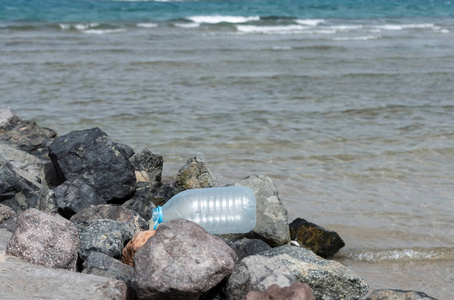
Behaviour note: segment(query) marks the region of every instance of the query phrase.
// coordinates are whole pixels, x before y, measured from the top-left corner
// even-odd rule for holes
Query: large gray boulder
[[[108,219],[121,222],[128,226],[132,231],[136,234],[141,231],[148,230],[149,226],[148,222],[139,215],[139,213],[121,206],[109,204],[101,204],[99,205],[92,205],[81,210],[71,217],[71,221],[75,223],[79,227],[84,227],[88,225],[91,221],[95,220],[104,219]]]
[[[19,257],[31,263],[54,268],[59,268],[71,270],[76,270],[77,252],[79,241],[78,231],[75,225],[71,222],[58,215],[42,212],[35,209],[29,209],[23,213],[18,217],[15,230],[7,246],[6,253]]]
[[[28,173],[13,166],[11,163],[0,156],[0,203],[10,207],[17,213],[23,212],[29,208],[38,208],[42,210],[46,210],[46,208],[42,206],[42,200],[46,193],[46,188],[39,183]]]
[[[73,180],[77,178],[81,178],[95,190],[98,195],[106,201],[120,201],[133,193],[135,189],[136,179],[133,166],[118,148],[116,144],[107,136],[107,134],[98,128],[88,129],[89,130],[73,131],[56,139],[49,147],[49,155],[53,162],[59,174],[67,180]]]
[[[368,286],[366,282],[352,271],[341,264],[335,261],[323,259],[315,254],[310,250],[298,246],[285,245],[266,251],[260,253],[260,255],[277,258],[284,265],[288,267],[299,281],[307,283],[311,288],[313,293],[317,299],[324,300],[351,299],[358,299],[365,295],[368,291]]]
[[[381,290],[376,290],[370,295],[365,300],[438,300],[428,295],[423,292],[407,290],[387,289],[379,289]]]
[[[178,171],[175,182],[175,189],[177,193],[187,189],[202,188],[208,188],[218,186],[217,182],[215,178],[202,159],[196,156],[188,159],[185,165]]]
[[[255,195],[257,203],[257,223],[250,236],[250,237],[262,239],[271,246],[274,247],[286,244],[290,241],[289,227],[288,222],[288,212],[278,196],[278,192],[274,184],[270,178],[262,175],[252,175],[232,185],[239,186],[243,186],[251,188]]]
[[[80,227],[79,225],[79,235],[80,239],[79,248],[79,254],[82,259],[86,260],[92,252],[100,252],[117,259],[121,257],[121,253],[123,248],[126,244],[134,235],[134,231],[127,225],[125,223],[108,219],[91,220],[86,226]]]
[[[249,291],[257,291],[262,292],[274,284],[284,287],[289,286],[298,280],[291,271],[279,258],[262,256],[260,255],[253,255],[247,257],[236,263],[233,271],[228,280],[226,292],[230,300],[240,300],[244,298]]]
[[[219,238],[206,232],[202,227],[190,221],[183,219],[177,219],[167,223],[160,224],[156,232],[134,255],[134,265],[138,295],[140,299],[195,299],[215,286],[224,278],[230,274],[237,259],[235,252]]]
[[[66,181],[54,189],[53,198],[59,213],[63,216],[68,219],[76,213],[84,208],[91,206],[89,205],[106,204],[106,202],[94,191],[92,187],[79,178],[74,179]]]
[[[0,142],[8,144],[15,148],[34,154],[41,154],[41,151],[45,153],[48,141],[57,135],[55,131],[51,129],[38,126],[35,122],[26,121],[17,116],[15,112],[10,109],[2,109],[0,112]]]
[[[293,300],[316,300],[309,286],[305,283],[299,282],[294,282],[291,286],[287,287],[281,287],[276,284],[274,284],[267,289],[263,292],[252,291],[247,294],[244,300]]]

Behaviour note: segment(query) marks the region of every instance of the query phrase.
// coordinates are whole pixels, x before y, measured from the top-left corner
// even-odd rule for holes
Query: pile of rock
[[[0,110],[0,227],[8,228],[12,233],[5,253],[19,257],[33,264],[107,277],[116,280],[114,286],[119,286],[118,298],[161,299],[358,299],[367,293],[368,285],[358,276],[338,262],[326,259],[345,245],[342,239],[335,233],[298,218],[289,227],[287,210],[279,198],[277,190],[269,177],[253,175],[231,185],[247,186],[253,190],[257,201],[257,225],[247,234],[217,236],[210,234],[193,222],[181,219],[162,224],[156,231],[150,230],[152,209],[163,204],[178,192],[193,188],[210,188],[218,185],[205,163],[198,157],[191,157],[177,174],[173,182],[162,183],[163,158],[145,149],[136,154],[128,145],[115,143],[99,128],[77,131],[58,137],[54,131],[20,119],[11,110]]]

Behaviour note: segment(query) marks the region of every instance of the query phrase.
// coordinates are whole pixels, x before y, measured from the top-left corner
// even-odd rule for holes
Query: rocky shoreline
[[[112,141],[107,134],[98,128],[76,131],[60,136],[53,130],[22,119],[9,109],[2,109],[0,113],[0,269],[0,299],[62,298],[73,299],[338,299],[361,299],[368,294],[368,284],[351,270],[329,258],[345,245],[338,234],[299,218],[289,224],[287,210],[278,196],[278,191],[270,178],[260,175],[252,175],[231,185],[245,186],[253,189],[257,202],[257,225],[248,234],[212,235],[191,221],[180,219],[161,224],[157,230],[152,230],[152,209],[163,204],[176,194],[187,189],[216,187],[218,183],[203,160],[198,157],[191,157],[171,182],[162,182],[163,157],[145,149],[136,153],[131,147]],[[392,290],[376,290],[365,299],[434,299],[421,292]]]

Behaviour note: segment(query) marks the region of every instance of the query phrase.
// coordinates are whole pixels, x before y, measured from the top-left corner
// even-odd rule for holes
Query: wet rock
[[[74,179],[66,181],[54,189],[53,197],[55,197],[55,202],[59,213],[66,218],[70,219],[69,218],[79,211],[92,205],[103,204],[107,204],[104,200],[96,194],[92,187],[87,184],[79,178]]]
[[[227,291],[228,299],[233,300],[242,299],[251,291],[257,291],[262,292],[274,284],[277,284],[282,287],[289,286],[298,280],[297,279],[290,270],[280,259],[273,257],[269,257],[258,255],[253,255],[244,258],[236,263],[233,271],[228,280],[227,287]]]
[[[259,239],[251,239],[246,238],[235,241],[230,246],[233,248],[237,255],[239,260],[240,260],[245,257],[252,255],[271,249],[271,248],[268,244],[263,241]]]
[[[133,266],[133,259],[136,252],[139,249],[148,241],[148,239],[154,235],[156,231],[154,230],[147,230],[138,233],[133,237],[123,249],[122,252],[122,259],[121,259],[123,263],[128,265]]]
[[[175,299],[195,299],[215,286],[224,278],[230,274],[237,259],[235,252],[219,238],[206,232],[201,226],[184,219],[178,219],[170,222],[161,224],[156,231],[155,235],[146,242],[136,253],[134,257],[134,266],[137,285],[137,293],[140,299],[167,299],[171,297]]]
[[[295,240],[302,246],[313,251],[316,254],[324,258],[330,257],[336,253],[339,249],[345,246],[344,242],[337,233],[333,231],[329,231],[315,224],[300,218],[296,218],[293,222],[289,224],[290,232],[290,236],[292,240]]]
[[[290,241],[289,227],[288,222],[288,212],[279,198],[277,190],[271,179],[265,176],[252,175],[233,185],[242,186],[251,188],[254,192],[257,203],[257,223],[253,231],[248,237],[261,239],[268,243],[270,246],[274,247],[286,244]]]
[[[29,208],[39,208],[44,211],[46,207],[41,207],[41,201],[47,190],[29,174],[15,167],[9,162],[2,157],[0,157],[0,203],[10,207],[17,213],[22,212]]]
[[[139,183],[138,186],[132,198],[125,202],[122,206],[125,208],[132,210],[136,212],[143,218],[147,221],[151,219],[153,210],[157,206],[154,204],[155,198],[151,192],[152,188],[150,187],[139,187]]]
[[[148,222],[144,219],[136,212],[118,205],[106,204],[99,205],[93,205],[89,207],[83,209],[78,212],[72,216],[70,220],[78,225],[78,227],[83,227],[88,225],[91,221],[101,219],[108,219],[118,221],[123,223],[130,227],[133,232],[137,233],[144,230],[149,230]]]
[[[79,254],[83,260],[86,260],[92,252],[100,252],[106,254],[111,257],[120,259],[121,255],[121,252],[124,246],[134,235],[134,233],[129,226],[122,222],[106,219],[100,219],[89,221],[87,225],[83,227],[79,227],[79,235],[80,239],[79,248]]]
[[[282,264],[289,268],[299,281],[307,283],[311,288],[313,293],[317,299],[324,300],[349,299],[358,299],[365,295],[368,290],[368,286],[366,282],[355,274],[355,273],[336,261],[326,260],[316,255],[310,250],[300,247],[288,245],[284,245],[267,251],[261,252],[260,255],[272,257],[280,260]]]
[[[78,232],[76,226],[71,222],[58,215],[42,212],[35,209],[29,209],[20,215],[17,220],[16,228],[6,249],[7,253],[21,258],[31,263],[54,268],[59,268],[71,270],[76,270],[77,252],[79,241]]]
[[[191,157],[182,168],[178,171],[175,182],[175,188],[176,192],[180,192],[187,189],[202,188],[208,188],[217,186],[216,180],[204,162],[198,157]]]
[[[145,148],[140,152],[132,156],[130,160],[135,169],[137,181],[140,182],[146,182],[152,185],[156,183],[161,181],[163,165],[163,157],[159,155],[154,154],[149,150]]]
[[[17,116],[15,112],[10,109],[2,109],[0,112],[0,141],[20,150],[35,154],[44,155],[47,151],[47,142],[57,135],[55,131],[51,129],[38,126],[35,122],[26,121]]]
[[[49,147],[49,155],[53,162],[59,174],[68,180],[73,180],[80,177],[94,189],[98,195],[106,201],[121,201],[132,194],[135,189],[136,180],[133,166],[124,156],[113,141],[107,135],[107,134],[98,128],[94,128],[89,130],[73,131],[56,139]]]
[[[280,300],[284,299],[289,300],[316,300],[309,286],[305,283],[300,282],[296,282],[291,285],[292,286],[280,288],[276,283],[271,286],[263,292],[252,291],[247,294],[244,300]]]
[[[431,297],[426,294],[422,292],[414,291],[407,291],[392,289],[379,289],[381,290],[376,290],[370,295],[365,299],[368,300],[438,300],[435,298]]]
[[[125,264],[103,253],[97,252],[91,252],[87,259],[83,264],[84,269],[83,269],[82,273],[91,274],[124,281],[126,284],[131,285],[132,281],[134,277],[134,271],[133,267]]]

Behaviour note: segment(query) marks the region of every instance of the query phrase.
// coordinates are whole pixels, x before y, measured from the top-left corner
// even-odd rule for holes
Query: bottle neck
[[[152,216],[153,221],[155,222],[153,230],[157,229],[158,225],[163,221],[162,207],[160,206],[156,207],[158,208],[153,209]]]

